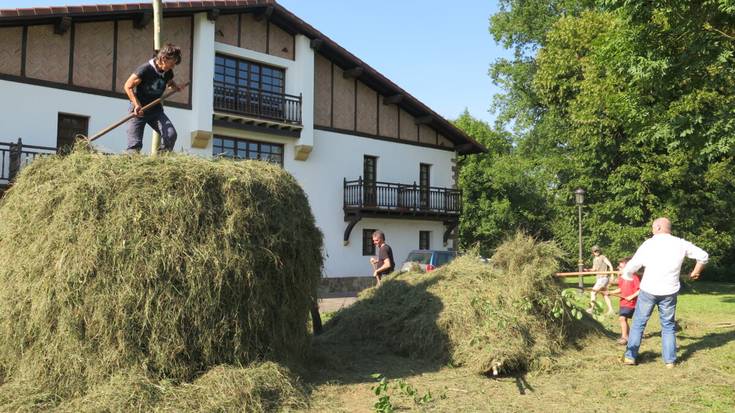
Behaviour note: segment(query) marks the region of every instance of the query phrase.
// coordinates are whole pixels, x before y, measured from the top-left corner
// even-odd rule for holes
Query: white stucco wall
[[[318,224],[324,234],[325,252],[328,257],[325,268],[325,276],[370,276],[371,270],[367,257],[362,257],[362,229],[382,229],[386,234],[387,243],[393,248],[395,259],[399,265],[411,249],[418,249],[419,230],[431,230],[431,248],[436,249],[447,249],[442,244],[442,238],[445,228],[441,222],[395,219],[363,219],[353,228],[348,246],[343,246],[343,234],[346,226],[343,209],[343,179],[354,180],[363,175],[363,156],[368,155],[377,156],[377,181],[409,184],[419,181],[419,163],[431,163],[431,186],[452,187],[452,165],[453,152],[325,131],[316,130],[314,136],[314,148],[307,162],[289,161],[284,165],[299,181],[307,193]]]

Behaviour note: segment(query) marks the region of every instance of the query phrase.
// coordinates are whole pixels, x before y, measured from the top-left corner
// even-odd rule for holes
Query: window
[[[364,157],[363,169],[364,195],[364,204],[367,206],[376,206],[377,204],[376,172],[377,166],[377,157],[366,155]]]
[[[240,113],[278,119],[283,118],[286,105],[284,93],[285,81],[285,71],[282,69],[218,54],[215,59],[214,88],[214,108]]]
[[[57,153],[63,154],[68,153],[72,150],[75,142],[75,137],[77,134],[88,135],[88,129],[89,117],[62,113],[58,113],[57,128]]]
[[[420,187],[420,206],[422,209],[426,209],[430,207],[430,166],[432,165],[421,163],[420,166],[420,175],[419,179]]]
[[[215,69],[214,80],[215,84],[280,94],[284,93],[284,85],[285,73],[283,69],[273,67],[240,59],[220,55],[215,56]]]
[[[431,231],[419,231],[419,249],[426,250],[430,249],[430,237]]]
[[[375,229],[363,229],[362,242],[362,256],[368,256],[375,255],[375,247],[372,241],[372,235]]]
[[[453,252],[448,251],[444,252],[445,251],[441,252],[438,252],[436,256],[436,260],[435,266],[440,266],[445,264],[452,260],[455,256],[456,254]]]
[[[228,158],[239,159],[261,160],[277,164],[283,166],[283,144],[270,143],[241,139],[232,138],[215,135],[213,139],[213,156],[219,156]]]

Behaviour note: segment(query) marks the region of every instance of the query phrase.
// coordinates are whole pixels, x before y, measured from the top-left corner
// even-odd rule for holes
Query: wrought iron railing
[[[20,137],[17,142],[0,142],[0,186],[6,186],[11,182],[23,167],[27,165],[40,156],[52,154],[56,154],[56,148],[23,144]]]
[[[459,215],[461,211],[461,192],[457,189],[438,187],[423,187],[415,183],[411,184],[405,184],[381,182],[368,182],[361,178],[349,181],[344,178],[343,191],[344,196],[343,203],[345,210],[355,209],[400,212],[409,212],[447,216]]]
[[[264,91],[215,82],[214,87],[214,110],[251,116],[288,123],[298,124],[302,123],[301,111],[302,101],[301,95],[297,96],[280,93]]]

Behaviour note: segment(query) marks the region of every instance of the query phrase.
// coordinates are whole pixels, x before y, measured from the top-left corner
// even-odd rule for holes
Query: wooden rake
[[[114,123],[92,136],[87,138],[82,135],[77,135],[78,137],[82,137],[89,142],[91,142],[103,136],[118,127],[132,118],[136,116],[131,112],[131,113]],[[165,99],[178,92],[178,90],[174,88],[165,91],[161,97],[153,101],[142,107],[143,112],[157,105],[162,103]],[[186,82],[179,87],[182,89],[189,86],[190,82]]]

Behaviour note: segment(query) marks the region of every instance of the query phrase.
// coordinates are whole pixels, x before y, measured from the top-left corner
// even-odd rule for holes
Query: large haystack
[[[81,395],[111,377],[140,370],[151,380],[189,381],[219,364],[244,365],[262,359],[292,360],[300,358],[308,348],[307,318],[322,268],[322,238],[310,210],[306,196],[293,177],[280,168],[261,162],[211,161],[188,156],[175,155],[153,158],[138,156],[108,156],[78,151],[67,157],[49,157],[37,160],[25,169],[0,205],[0,383],[20,383],[57,396]]]
[[[547,360],[563,346],[572,319],[562,301],[561,290],[551,275],[557,271],[560,250],[551,243],[540,242],[519,233],[498,248],[488,264],[481,261],[477,255],[469,254],[458,258],[446,266],[428,274],[410,273],[388,277],[381,287],[367,290],[353,306],[339,312],[326,326],[326,333],[320,337],[323,346],[348,342],[381,346],[397,354],[466,366],[480,373],[507,373],[527,369]]]

